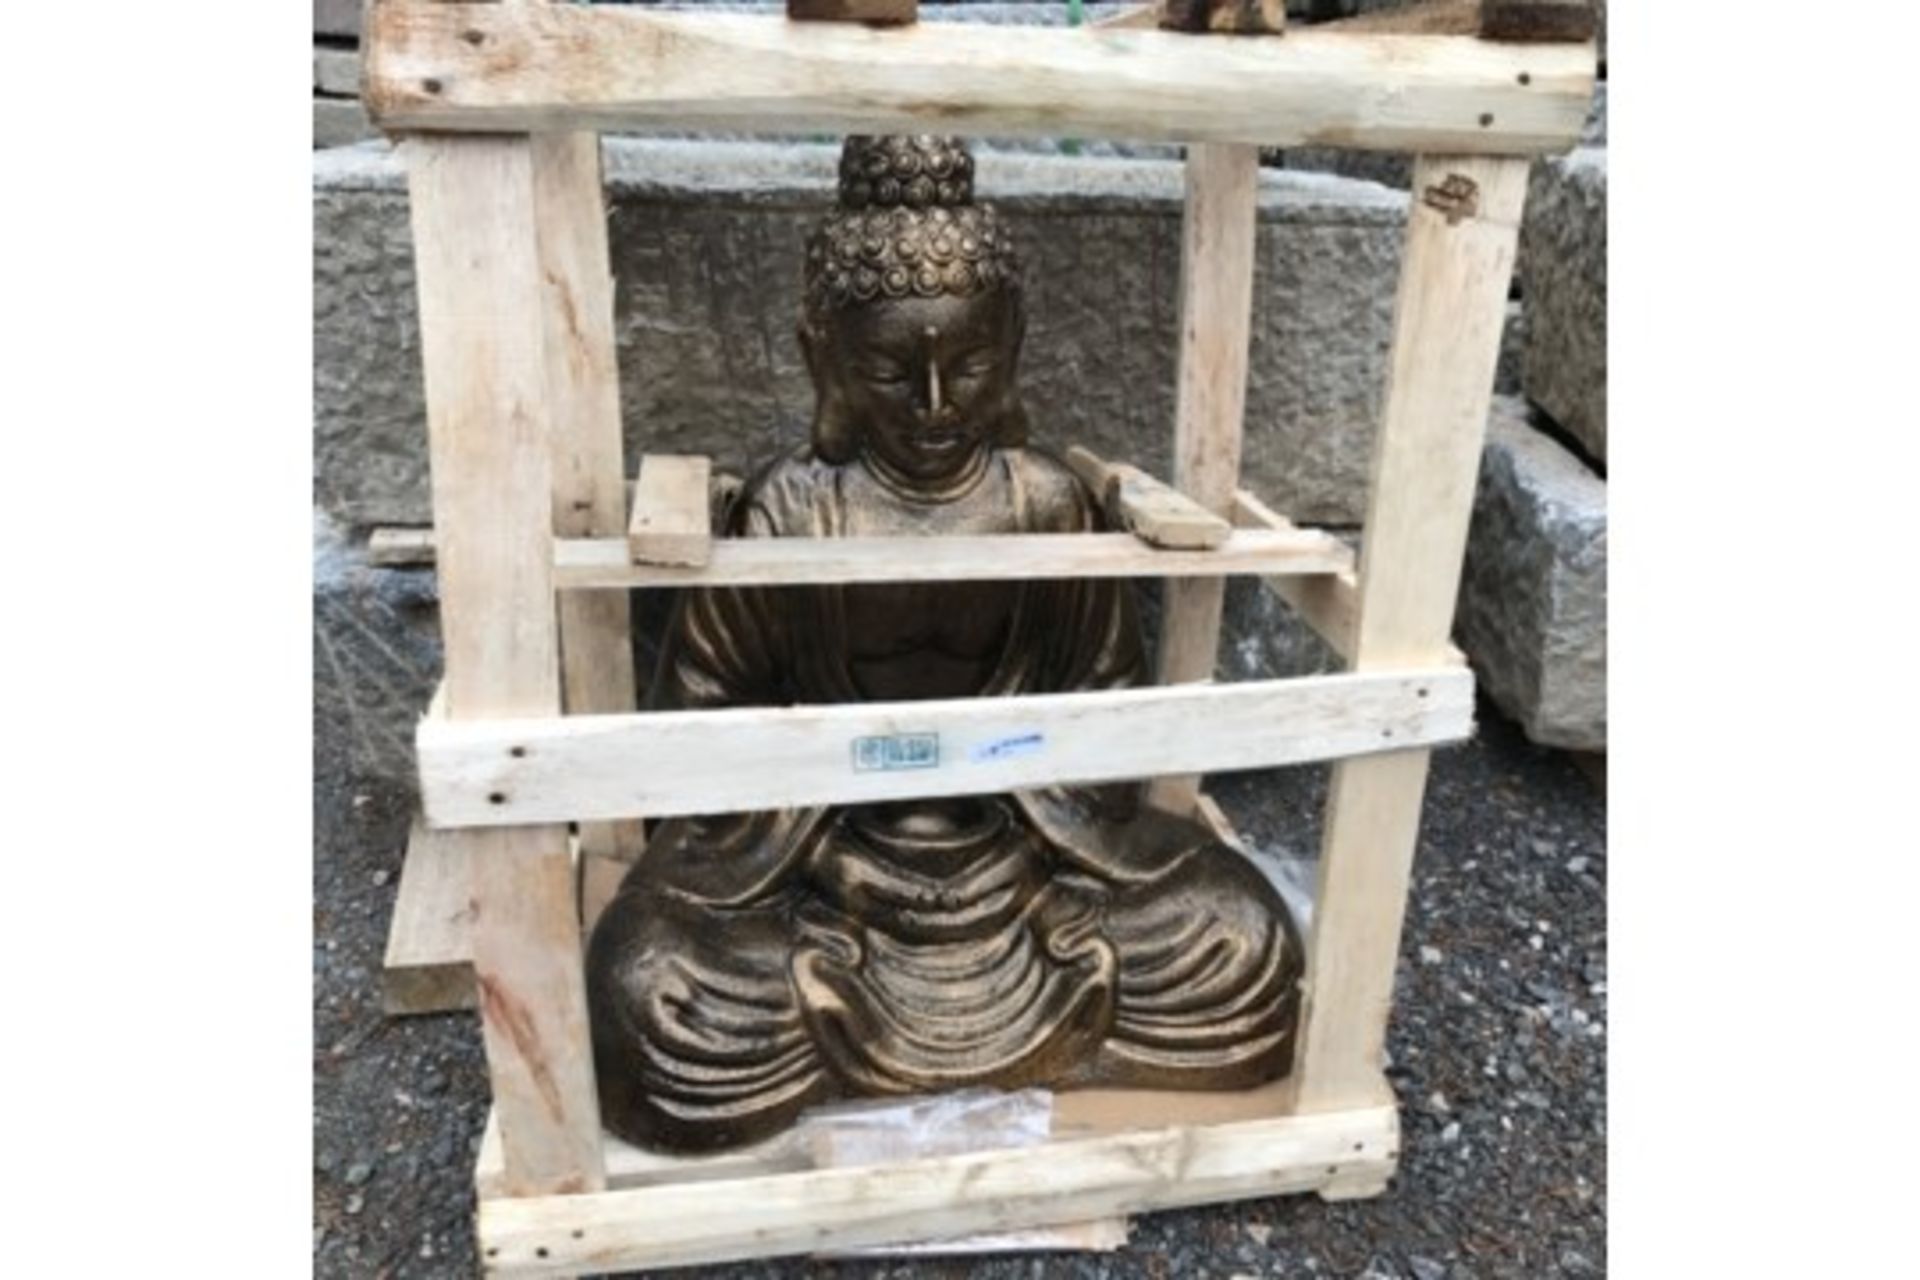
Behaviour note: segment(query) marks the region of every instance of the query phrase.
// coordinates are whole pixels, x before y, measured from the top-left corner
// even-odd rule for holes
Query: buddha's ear
[[[1026,324],[1025,312],[1016,299],[1008,362],[1007,388],[1001,401],[995,410],[990,442],[996,447],[1007,448],[1024,447],[1028,440],[1029,420],[1018,390],[1018,362],[1024,339]]]
[[[857,445],[856,430],[841,394],[839,380],[832,376],[832,358],[831,341],[823,327],[804,315],[797,327],[797,336],[815,391],[815,407],[811,430],[811,445],[814,456],[822,461],[839,465],[853,459]]]

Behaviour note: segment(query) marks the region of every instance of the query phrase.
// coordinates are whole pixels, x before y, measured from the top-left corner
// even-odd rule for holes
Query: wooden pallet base
[[[1285,1083],[1231,1095],[1095,1090],[1056,1098],[1055,1139],[1035,1147],[840,1168],[796,1167],[792,1150],[775,1144],[723,1156],[675,1160],[608,1141],[605,1151],[609,1190],[590,1194],[519,1197],[502,1194],[497,1136],[491,1128],[476,1169],[479,1251],[489,1275],[553,1276],[729,1262],[748,1258],[893,1244],[1036,1227],[1260,1196],[1306,1192],[1342,1200],[1380,1193],[1398,1166],[1398,1115],[1381,1081],[1381,1105],[1310,1115],[1287,1115]]]

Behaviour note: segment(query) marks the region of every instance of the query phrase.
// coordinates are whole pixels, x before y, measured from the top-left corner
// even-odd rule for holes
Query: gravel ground
[[[703,1269],[708,1276],[985,1277],[1288,1276],[1448,1278],[1594,1276],[1605,1272],[1605,1062],[1606,988],[1604,800],[1566,754],[1533,746],[1485,703],[1476,740],[1436,755],[1390,1033],[1391,1075],[1402,1099],[1405,1131],[1401,1172],[1383,1198],[1332,1205],[1306,1195],[1138,1217],[1129,1247],[1118,1254],[879,1264],[780,1262]],[[379,1008],[379,967],[413,795],[386,778],[356,774],[336,734],[317,735],[314,936],[314,1271],[322,1277],[473,1275],[470,1172],[488,1104],[483,1055],[472,1015],[386,1020]],[[1246,836],[1269,849],[1308,855],[1316,846],[1326,770],[1313,767],[1219,778],[1212,789]]]

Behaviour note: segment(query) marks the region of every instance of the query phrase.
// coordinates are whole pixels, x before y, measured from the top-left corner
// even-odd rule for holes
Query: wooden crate
[[[407,137],[447,676],[418,741],[432,848],[456,867],[402,882],[465,888],[450,912],[408,915],[460,943],[471,985],[431,999],[472,999],[480,1009],[494,1098],[494,1130],[478,1173],[481,1260],[501,1275],[569,1275],[939,1237],[1284,1192],[1347,1199],[1383,1191],[1399,1157],[1396,1111],[1380,1062],[1430,747],[1468,732],[1472,682],[1448,639],[1530,158],[1577,140],[1595,75],[1592,46],[1499,44],[1470,36],[1304,29],[1279,38],[1215,38],[1142,29],[866,28],[654,10],[377,0],[367,14],[367,101],[382,127]],[[580,897],[570,821],[590,898],[636,849],[644,816],[1154,775],[1157,803],[1207,812],[1199,771],[1336,758],[1309,940],[1302,1019],[1291,1075],[1274,1086],[1219,1095],[1094,1091],[1060,1095],[1056,1138],[1044,1147],[838,1170],[648,1156],[603,1138],[594,1089],[582,974]],[[669,479],[641,485],[645,512],[627,507],[597,129],[661,124],[784,132],[923,130],[1187,141],[1174,489],[1235,528],[1212,549],[1164,550],[1126,533],[1077,537],[703,545]],[[848,740],[886,720],[886,705],[637,714],[624,587],[976,577],[994,575],[1166,577],[1159,688],[1020,699],[1023,725],[1043,719],[1059,750],[955,772],[848,773]],[[1260,146],[1310,144],[1419,151],[1361,561],[1238,489]],[[1348,670],[1316,679],[1212,685],[1224,574],[1258,574],[1329,640]],[[994,733],[1005,709],[981,700],[915,704],[916,717],[956,735]],[[740,779],[705,762],[745,749],[777,764]],[[676,565],[635,560],[666,537]]]

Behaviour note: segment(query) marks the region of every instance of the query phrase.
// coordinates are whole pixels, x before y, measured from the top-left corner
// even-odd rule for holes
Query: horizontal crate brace
[[[781,15],[743,15],[567,5],[448,4],[392,0],[372,6],[366,45],[366,102],[384,129],[496,132],[670,128],[792,132],[919,132],[1227,142],[1466,154],[1536,154],[1566,150],[1579,139],[1598,65],[1593,45],[1512,45],[1461,37],[1290,30],[1283,38],[1223,38],[1144,30],[921,24],[885,30],[844,23],[791,23]]]
[[[858,583],[1307,574],[1338,574],[1352,571],[1353,554],[1337,537],[1315,530],[1237,530],[1218,548],[1185,552],[1155,548],[1129,533],[1094,533],[816,538],[734,538],[714,540],[707,565],[697,567],[633,563],[627,539],[562,539],[555,542],[555,585],[560,589],[713,586],[825,585]]]
[[[1465,667],[1008,697],[486,720],[422,719],[416,740],[426,820],[435,827],[475,827],[659,817],[1009,791],[1061,783],[1084,783],[1295,764],[1441,744],[1466,738],[1472,729],[1473,677]]]
[[[958,1156],[694,1180],[588,1194],[480,1198],[477,1229],[482,1264],[492,1276],[558,1276],[719,1263],[747,1258],[897,1243],[1034,1227],[1265,1195],[1357,1187],[1378,1191],[1397,1166],[1400,1126],[1393,1106],[1380,1106],[1310,1115],[1167,1127]]]

